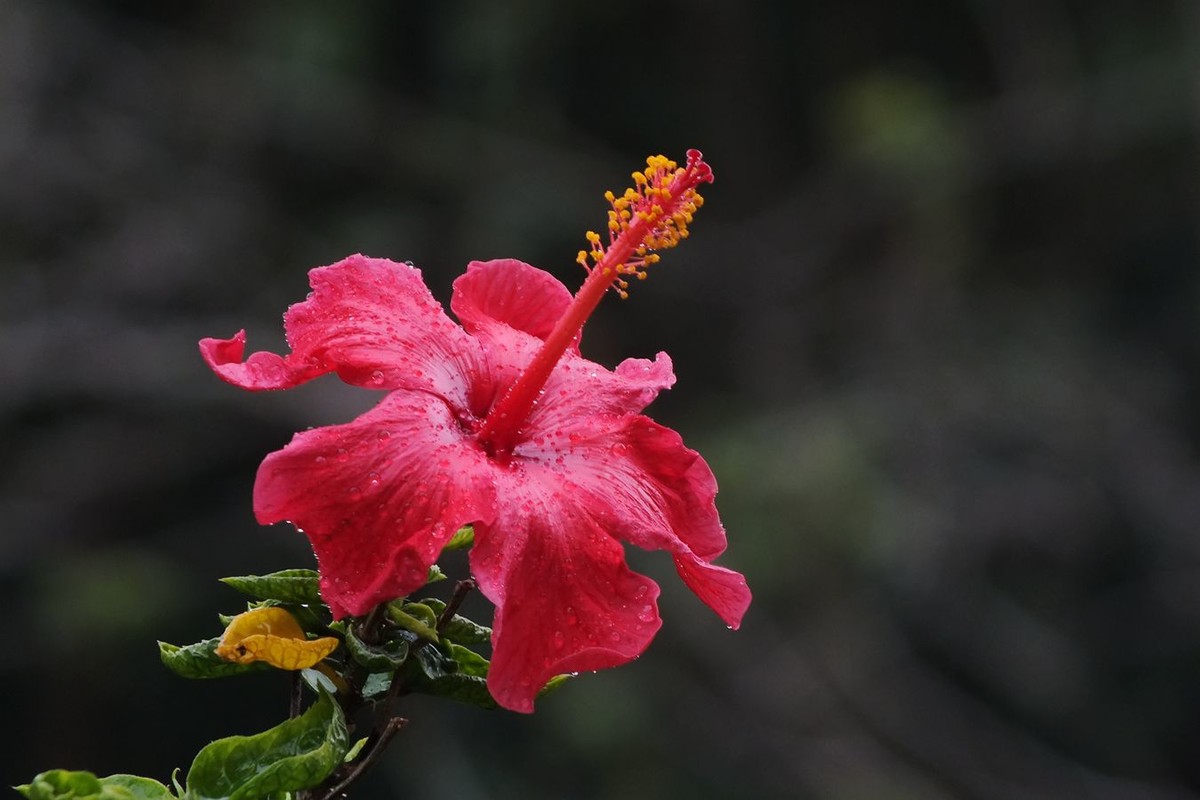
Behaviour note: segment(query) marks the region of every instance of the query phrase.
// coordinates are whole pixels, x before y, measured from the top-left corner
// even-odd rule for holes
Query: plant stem
[[[319,788],[306,795],[313,800],[332,800],[342,794],[371,766],[378,760],[395,734],[408,723],[407,719],[393,714],[392,707],[395,700],[403,691],[404,676],[398,669],[385,696],[373,705],[377,722],[363,753],[344,774],[335,773],[336,782],[327,789]],[[458,582],[436,624],[436,629],[440,635],[453,618],[469,594],[478,585],[469,578]],[[371,611],[358,627],[358,636],[365,642],[379,642],[381,628],[384,623],[385,604],[380,604]],[[345,711],[350,712],[361,705],[361,679],[365,677],[359,669],[353,675],[351,697],[343,705]],[[427,643],[426,638],[413,643],[410,654]]]
[[[358,759],[352,769],[337,783],[323,793],[315,796],[314,800],[330,800],[342,793],[361,776],[363,772],[375,763],[387,746],[393,736],[407,723],[407,719],[400,717],[392,717],[374,736],[374,741],[370,742],[364,755]]]
[[[458,582],[452,595],[449,599],[443,611],[437,620],[436,629],[439,635],[443,633],[445,628],[452,619],[468,595],[477,585],[473,579],[468,578]]]
[[[300,714],[304,695],[303,690],[303,682],[300,671],[296,670],[291,672],[289,714],[289,718],[296,718]]]

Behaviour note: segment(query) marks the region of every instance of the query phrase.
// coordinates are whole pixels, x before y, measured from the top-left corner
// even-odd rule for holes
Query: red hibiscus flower
[[[674,381],[670,358],[628,359],[611,371],[579,355],[581,325],[610,287],[624,294],[629,276],[643,277],[657,250],[676,244],[701,201],[695,186],[712,178],[698,151],[691,151],[685,168],[656,156],[621,199],[609,194],[609,245],[590,232],[591,251],[579,255],[589,274],[575,298],[551,275],[514,259],[472,263],[454,285],[451,306],[462,327],[448,318],[411,265],[356,255],[309,273],[313,292],[284,315],[290,355],[256,352],[244,360],[244,331],[227,340],[206,339],[199,343],[204,359],[222,379],[248,390],[286,389],[333,371],[346,383],[387,392],[377,406],[349,424],[306,430],[262,462],[254,488],[254,512],[262,524],[290,521],[309,538],[318,559],[322,593],[336,618],[358,614],[420,588],[448,539],[464,524],[475,526],[470,566],[482,593],[496,605],[489,689],[501,706],[531,712],[537,691],[554,675],[617,666],[640,656],[660,626],[655,582],[628,569],[621,541],[671,554],[682,580],[731,627],[737,628],[751,598],[742,575],[711,563],[727,545],[714,503],[716,483],[706,462],[674,433],[639,412]]]

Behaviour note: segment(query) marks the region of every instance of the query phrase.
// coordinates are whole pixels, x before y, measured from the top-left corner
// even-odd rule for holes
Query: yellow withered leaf
[[[290,613],[280,607],[262,607],[240,614],[231,621],[216,649],[216,654],[225,660],[243,664],[260,661],[284,670],[297,670],[312,667],[332,653],[338,645],[338,640],[332,636],[309,640],[297,621]]]

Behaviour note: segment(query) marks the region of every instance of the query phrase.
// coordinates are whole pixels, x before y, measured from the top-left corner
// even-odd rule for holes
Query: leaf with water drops
[[[377,672],[396,670],[409,655],[409,643],[406,639],[397,637],[385,640],[377,644],[368,644],[359,637],[353,625],[346,625],[343,629],[347,648],[354,661],[369,670]]]
[[[220,638],[212,638],[184,647],[158,641],[161,662],[179,676],[191,679],[203,679],[224,677],[269,669],[266,663],[235,663],[222,658],[215,652],[220,642]]]
[[[187,797],[192,800],[250,800],[305,790],[319,785],[340,765],[349,749],[347,729],[342,710],[327,692],[321,692],[317,701],[302,715],[261,733],[249,736],[234,736],[212,742],[198,753],[187,775]]]

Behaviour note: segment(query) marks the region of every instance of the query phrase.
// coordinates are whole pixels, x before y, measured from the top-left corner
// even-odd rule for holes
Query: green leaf
[[[442,638],[462,644],[476,644],[490,642],[492,631],[490,627],[481,625],[465,617],[455,614],[444,626],[441,633]],[[439,619],[447,606],[443,601],[433,598],[423,598],[420,603],[430,607],[435,613]]]
[[[492,628],[477,623],[465,617],[455,614],[445,625],[442,630],[443,637],[451,641],[463,644],[477,644],[491,642]]]
[[[574,674],[569,673],[558,675],[550,679],[542,689],[538,692],[538,698],[546,697],[556,691],[567,682],[576,677]]]
[[[29,784],[13,787],[29,800],[171,800],[175,797],[165,785],[151,779],[132,775],[117,774],[98,779],[93,773],[82,771],[71,771],[58,769],[39,774]]]
[[[347,730],[342,710],[327,692],[321,692],[318,700],[302,715],[256,735],[230,737],[212,742],[200,751],[191,765],[186,781],[188,800],[255,800],[280,793],[301,791],[319,785],[340,765],[349,749]]]
[[[361,691],[363,698],[369,700],[382,696],[389,690],[394,679],[395,671],[388,671],[386,672],[377,672],[369,674],[363,684]]]
[[[436,628],[436,615],[428,605],[393,601],[387,605],[387,612],[390,619],[402,628],[415,634],[419,637],[436,643],[440,640]]]
[[[448,643],[450,654],[459,667],[456,672],[476,677],[486,678],[490,664],[489,660],[477,653],[463,646],[453,643]]]
[[[423,689],[423,693],[454,700],[488,710],[497,709],[498,705],[488,690],[486,679],[479,677],[461,674],[450,674],[434,680]]]
[[[416,658],[409,658],[405,665],[406,688],[413,692],[452,699],[488,710],[498,708],[497,704],[488,691],[485,678],[465,672],[460,672],[461,664],[436,648],[428,646],[414,650]],[[478,663],[471,659],[473,670],[478,670]],[[481,656],[471,653],[474,658],[482,660]]]
[[[260,576],[236,576],[219,579],[224,583],[250,596],[263,600],[272,600],[289,603],[310,604],[318,604],[322,602],[319,591],[319,576],[316,571],[309,569],[287,569]]]
[[[135,800],[174,800],[174,795],[166,786],[157,781],[145,777],[123,774],[115,774],[99,780],[108,789],[117,789],[122,791],[120,796]],[[116,797],[107,791],[102,794],[108,797]]]
[[[354,661],[374,672],[393,671],[399,667],[407,657],[409,652],[409,642],[404,639],[396,639],[386,640],[378,645],[370,645],[364,642],[358,637],[353,625],[346,625],[344,632],[344,637],[347,648]]]
[[[469,547],[473,544],[474,538],[474,531],[471,525],[461,527],[444,546],[442,550],[446,551],[455,550]]]
[[[98,778],[92,773],[88,772],[57,769],[38,774],[29,784],[19,785],[14,788],[29,800],[54,800],[58,798],[88,798],[99,797],[101,787]]]
[[[356,759],[363,748],[369,740],[369,737],[360,737],[349,749],[344,757],[343,762],[345,763],[349,763]]]
[[[300,670],[300,675],[305,684],[311,689],[319,694],[323,691],[335,696],[338,690],[337,686],[329,676],[318,670],[313,668]]]
[[[194,679],[216,678],[270,669],[270,665],[263,662],[256,662],[248,664],[239,664],[225,660],[216,654],[216,648],[220,641],[219,637],[206,640],[183,647],[159,641],[160,658],[163,664],[182,677]]]

